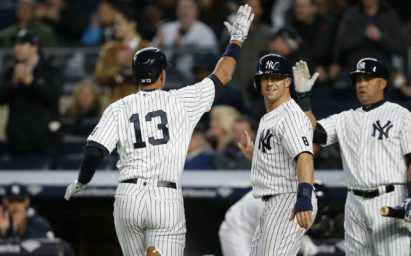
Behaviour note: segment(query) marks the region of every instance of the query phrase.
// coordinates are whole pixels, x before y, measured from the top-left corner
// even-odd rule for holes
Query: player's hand
[[[74,182],[67,187],[66,192],[64,198],[68,201],[72,195],[76,193],[86,189],[87,188],[87,184],[85,184],[79,183],[76,179]]]
[[[296,92],[301,93],[309,92],[310,91],[319,75],[319,73],[318,72],[314,73],[310,78],[310,75],[309,70],[306,62],[302,60],[300,60],[292,67],[293,71],[294,83]]]
[[[407,222],[411,222],[411,198],[409,197],[407,197],[404,201],[404,212],[405,210],[404,220]]]
[[[253,156],[254,144],[249,135],[247,131],[244,131],[244,135],[246,136],[246,141],[247,141],[245,145],[241,144],[243,143],[238,143],[238,146],[239,148],[242,152],[246,159],[250,160],[251,161]]]
[[[233,40],[237,40],[241,42],[243,42],[247,37],[250,26],[254,18],[254,13],[251,13],[251,8],[249,5],[245,4],[245,5],[239,7],[231,25],[229,22],[225,21],[224,24],[230,34],[231,38],[229,39]]]
[[[311,201],[311,198],[307,197],[301,197],[297,199],[295,206],[291,213],[290,219],[288,220],[293,221],[295,217],[297,218],[297,222],[301,228],[308,229],[310,228],[314,220],[312,212],[313,209]]]

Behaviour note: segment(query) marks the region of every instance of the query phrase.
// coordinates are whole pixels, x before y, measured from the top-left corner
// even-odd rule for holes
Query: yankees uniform
[[[405,221],[401,219],[386,218],[379,215],[379,209],[383,206],[397,206],[404,202],[405,216],[407,212],[405,204],[410,202],[409,195],[411,191],[411,184],[407,177],[411,172],[411,115],[409,111],[396,104],[384,101],[384,92],[388,85],[389,75],[387,68],[381,61],[371,58],[364,58],[358,61],[356,69],[349,74],[356,89],[357,98],[363,106],[354,110],[345,111],[316,122],[310,106],[309,92],[318,74],[309,79],[308,67],[304,61],[299,61],[293,68],[297,94],[301,108],[305,111],[313,124],[317,123],[314,135],[314,143],[325,146],[338,142],[340,146],[344,170],[347,178],[348,193],[345,208],[345,239],[347,255],[410,255],[410,240]]]
[[[401,204],[407,194],[405,185],[407,178],[407,167],[403,156],[411,152],[411,113],[406,109],[394,103],[380,101],[367,108],[359,108],[331,116],[318,122],[324,129],[326,133],[326,143],[321,146],[326,146],[338,142],[340,146],[344,171],[346,175],[347,185],[349,190],[345,207],[345,234],[347,255],[410,255],[410,239],[403,219],[386,218],[379,216],[379,208],[386,205],[393,206]]]
[[[210,109],[214,98],[214,84],[211,79],[207,78],[197,84],[168,92],[159,90],[147,92],[143,91],[126,97],[110,105],[105,111],[100,121],[88,139],[104,146],[110,153],[116,146],[120,157],[117,167],[120,171],[119,184],[116,192],[114,208],[114,217],[117,235],[125,255],[143,255],[148,245],[156,245],[163,255],[183,255],[186,231],[184,209],[180,183],[185,158],[192,132],[203,113]]]
[[[296,221],[290,222],[289,217],[296,201],[297,185],[297,174],[295,157],[304,152],[308,152],[312,153],[312,128],[308,119],[294,100],[290,99],[289,101],[263,116],[260,122],[256,138],[254,149],[252,165],[252,179],[253,193],[254,197],[265,199],[268,196],[274,195],[269,200],[265,200],[265,206],[260,216],[259,223],[254,238],[252,246],[252,255],[296,255],[299,249],[305,230],[299,227]],[[317,209],[316,197],[312,195],[313,215],[315,216]]]
[[[219,231],[219,235],[221,247],[224,256],[249,256],[251,251],[251,246],[253,235],[258,225],[259,216],[264,207],[264,202],[260,199],[254,198],[251,191],[246,194],[237,202],[232,206],[229,209],[225,215],[225,218],[220,227]],[[307,235],[304,235],[302,245],[300,251],[303,255],[316,255],[318,252],[318,248]]]
[[[221,247],[224,256],[233,256],[250,255],[252,238],[258,223],[258,217],[264,206],[264,203],[259,199],[254,198],[251,191],[250,191],[231,207],[227,212],[225,216],[225,219],[222,223],[219,230],[219,235]]]
[[[212,74],[200,82],[180,89],[167,92],[163,91],[166,79],[165,69],[168,65],[165,54],[158,48],[151,47],[140,50],[134,56],[132,62],[133,77],[141,91],[117,101],[106,109],[100,121],[89,137],[84,152],[84,156],[78,179],[67,187],[65,197],[68,201],[73,194],[85,189],[87,183],[92,179],[96,167],[103,157],[117,148],[120,158],[116,166],[120,169],[119,182],[115,196],[114,211],[114,218],[117,235],[124,255],[136,256],[144,255],[147,249],[156,249],[156,253],[165,256],[183,256],[186,231],[183,200],[180,181],[190,139],[195,126],[204,112],[209,111],[215,97],[221,94],[221,87],[230,81],[241,52],[241,44],[246,38],[254,16],[251,12],[251,7],[245,5],[239,7],[232,24],[225,22],[231,36],[231,40]]]

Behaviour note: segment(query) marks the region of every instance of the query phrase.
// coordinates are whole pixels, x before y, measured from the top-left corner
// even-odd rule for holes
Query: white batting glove
[[[306,62],[302,60],[300,60],[292,67],[293,71],[294,83],[296,92],[301,93],[309,92],[310,91],[319,75],[319,73],[318,72],[314,73],[312,77],[310,79],[310,75],[308,67]]]
[[[254,18],[254,13],[251,13],[251,8],[249,5],[245,4],[245,5],[239,7],[239,8],[235,16],[232,24],[226,21],[224,23],[225,26],[229,32],[231,37],[230,40],[237,40],[241,42],[243,42],[247,37],[250,26]]]
[[[411,222],[411,198],[409,197],[407,197],[404,201],[404,212],[405,210],[404,220],[407,222]]]
[[[84,184],[80,183],[76,180],[68,186],[66,190],[66,192],[64,198],[68,201],[72,195],[86,189],[87,188],[87,184]]]

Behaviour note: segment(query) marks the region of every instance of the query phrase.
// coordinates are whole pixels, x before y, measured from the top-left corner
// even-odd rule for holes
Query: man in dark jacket
[[[54,238],[54,234],[52,230],[51,226],[47,220],[37,215],[34,209],[30,207],[30,198],[26,187],[17,183],[13,183],[6,188],[6,193],[2,201],[4,206],[0,206],[0,238],[26,239],[37,238]]]
[[[56,152],[56,148],[60,126],[58,110],[58,103],[61,90],[61,82],[58,70],[52,66],[45,60],[41,54],[39,38],[34,34],[26,30],[22,30],[16,35],[14,49],[15,63],[5,70],[0,87],[0,104],[9,104],[9,116],[6,131],[9,153],[15,155],[51,154]]]

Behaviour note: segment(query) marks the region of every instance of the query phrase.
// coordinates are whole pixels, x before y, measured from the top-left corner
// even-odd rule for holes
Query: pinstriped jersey
[[[297,171],[295,157],[304,152],[310,152],[312,155],[312,142],[313,130],[309,120],[294,100],[290,100],[273,110],[265,114],[260,121],[253,153],[252,170],[252,177],[253,193],[254,197],[260,197],[264,195],[269,195],[293,192],[297,192]]]
[[[368,189],[392,183],[406,183],[407,169],[404,155],[411,152],[411,113],[406,109],[394,103],[386,102],[381,105],[366,112],[363,108],[341,112],[319,121],[324,128],[327,134],[327,140],[324,146],[338,142],[340,146],[344,172],[345,170],[348,188],[353,189]]]
[[[156,178],[160,180],[175,182],[179,183],[181,176],[191,135],[195,126],[204,112],[209,111],[213,102],[215,93],[214,84],[210,78],[206,78],[199,83],[176,90],[172,90],[168,92],[160,90],[150,91],[142,91],[128,96],[113,103],[105,110],[100,121],[88,138],[88,140],[98,142],[104,146],[111,152],[117,147],[120,158],[116,165],[120,172],[119,179],[124,180],[131,178]]]

